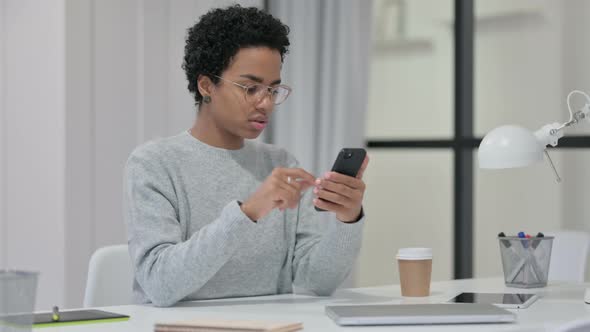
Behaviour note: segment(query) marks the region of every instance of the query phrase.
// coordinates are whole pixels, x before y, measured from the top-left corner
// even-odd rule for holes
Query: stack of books
[[[289,332],[298,331],[303,329],[302,323],[288,323],[257,321],[231,320],[218,320],[201,319],[195,320],[166,323],[157,323],[155,326],[154,332]]]

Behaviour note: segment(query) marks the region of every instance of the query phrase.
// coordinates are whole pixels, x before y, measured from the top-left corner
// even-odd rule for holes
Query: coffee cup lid
[[[423,260],[432,259],[432,248],[400,248],[396,256],[397,259],[408,260]]]

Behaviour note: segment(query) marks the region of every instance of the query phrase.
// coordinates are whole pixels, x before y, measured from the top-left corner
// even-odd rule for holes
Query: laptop
[[[491,304],[471,304],[449,303],[440,303],[438,304],[375,305],[358,305],[326,306],[325,309],[327,315],[331,318],[339,325],[403,325],[426,324],[456,324],[479,323],[506,323],[515,322],[516,318],[515,314]]]

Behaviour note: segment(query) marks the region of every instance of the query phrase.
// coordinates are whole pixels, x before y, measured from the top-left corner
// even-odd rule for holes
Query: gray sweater
[[[128,159],[125,177],[125,210],[129,249],[135,276],[133,288],[135,301],[139,303],[151,302],[158,306],[170,306],[181,300],[190,300],[289,293],[293,291],[293,284],[319,295],[330,295],[347,276],[360,249],[364,217],[359,222],[348,224],[338,221],[332,212],[327,220],[319,217],[312,204],[312,190],[308,189],[297,208],[280,212],[277,208],[255,223],[242,212],[238,203],[247,199],[276,167],[297,167],[297,161],[285,151],[267,144],[247,140],[240,150],[226,150],[210,146],[184,132],[178,135],[145,144],[137,148]]]

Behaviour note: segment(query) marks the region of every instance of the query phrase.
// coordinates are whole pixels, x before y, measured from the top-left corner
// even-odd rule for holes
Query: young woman
[[[258,9],[234,6],[208,12],[188,31],[183,67],[198,108],[196,120],[191,129],[172,137],[148,143],[137,148],[130,156],[126,166],[126,215],[129,249],[135,273],[134,292],[137,302],[168,306],[182,300],[189,300],[288,293],[297,285],[319,295],[330,295],[349,273],[360,248],[364,218],[362,203],[365,186],[361,178],[369,160],[365,160],[357,178],[330,172],[319,178],[298,167],[295,158],[282,149],[248,140],[258,137],[267,125],[275,107],[289,96],[291,88],[281,83],[281,68],[289,43],[287,25]],[[320,222],[314,205],[331,213],[329,222]]]

